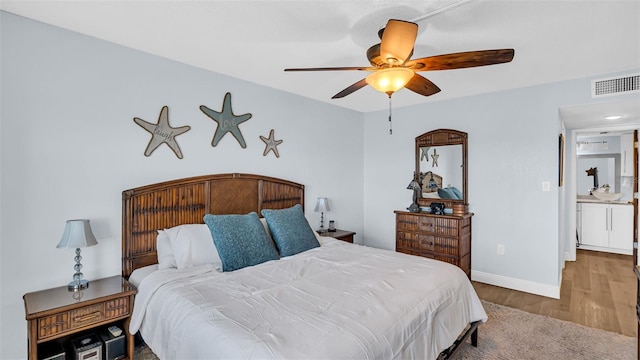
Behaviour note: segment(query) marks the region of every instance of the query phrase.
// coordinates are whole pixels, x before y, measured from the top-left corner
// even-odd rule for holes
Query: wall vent
[[[591,89],[591,93],[593,98],[626,94],[636,93],[640,92],[640,74],[633,74],[620,77],[616,77],[592,80]]]

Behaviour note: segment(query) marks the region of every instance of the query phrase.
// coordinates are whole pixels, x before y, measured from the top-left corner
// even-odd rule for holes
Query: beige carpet
[[[466,344],[454,358],[459,359],[475,359],[562,360],[566,359],[603,360],[637,359],[637,339],[606,331],[587,327],[574,323],[534,314],[484,301],[482,301],[489,318],[487,322],[480,325],[478,347],[474,348],[470,344]]]
[[[489,317],[489,321],[479,327],[479,345],[476,349],[470,345],[468,339],[454,359],[529,360],[613,360],[636,359],[637,353],[637,339],[606,331],[587,327],[577,324],[530,313],[507,307],[483,301],[485,309]],[[135,359],[154,360],[158,358],[145,346],[136,347]]]

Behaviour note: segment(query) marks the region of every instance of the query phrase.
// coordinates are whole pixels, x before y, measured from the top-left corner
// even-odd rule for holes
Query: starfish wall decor
[[[163,106],[160,113],[157,124],[147,122],[140,118],[134,117],[134,122],[153,135],[147,146],[144,153],[145,156],[150,156],[161,144],[166,143],[176,155],[181,160],[183,157],[180,147],[176,141],[175,137],[184,133],[190,130],[190,126],[184,126],[175,128],[170,126],[168,116],[168,106]]]
[[[277,147],[279,145],[284,141],[282,140],[275,140],[274,133],[274,129],[271,129],[268,138],[265,137],[260,135],[260,138],[266,145],[265,149],[263,153],[263,156],[267,156],[268,152],[271,151],[274,153],[277,158],[279,158],[279,153]]]
[[[226,93],[224,99],[222,110],[221,112],[213,110],[203,105],[200,106],[200,110],[206,115],[218,124],[211,144],[214,148],[225,134],[230,132],[234,136],[241,146],[242,148],[246,148],[246,143],[240,130],[238,125],[248,120],[252,117],[252,114],[248,113],[241,115],[234,115],[232,110],[231,101],[231,93]]]
[[[430,148],[431,147],[422,147],[421,150],[421,157],[420,159],[421,161],[425,159],[426,159],[428,163],[429,160],[429,156],[428,152]]]
[[[438,167],[438,159],[440,155],[436,153],[438,152],[436,150],[435,147],[432,156],[431,154],[432,162],[432,167]]]

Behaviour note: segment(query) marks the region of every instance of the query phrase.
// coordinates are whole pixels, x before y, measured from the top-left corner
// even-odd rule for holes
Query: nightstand
[[[325,236],[336,238],[336,239],[348,242],[353,243],[354,239],[355,232],[344,230],[336,229],[336,231],[331,231],[333,232],[326,231],[322,233],[320,233],[320,235]]]
[[[78,292],[69,291],[66,285],[59,287],[25,294],[23,297],[28,328],[28,359],[33,360],[38,359],[38,346],[53,340],[66,341],[74,337],[70,335],[84,332],[90,332],[113,325],[117,325],[124,331],[126,340],[126,351],[129,359],[133,359],[134,345],[134,337],[128,330],[133,307],[134,297],[138,290],[120,275],[107,278],[90,281],[88,288]]]

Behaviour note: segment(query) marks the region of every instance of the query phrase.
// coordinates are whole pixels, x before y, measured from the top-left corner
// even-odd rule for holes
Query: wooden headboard
[[[430,171],[426,172],[421,172],[420,175],[420,182],[422,185],[422,192],[425,193],[433,192],[437,191],[438,188],[443,188],[443,184],[442,183],[443,181],[441,176]],[[429,186],[429,182],[432,177],[437,186],[437,188],[430,188]]]
[[[122,248],[122,275],[126,278],[137,268],[157,263],[156,240],[158,229],[164,229],[182,224],[203,223],[204,214],[245,214],[253,211],[259,214],[262,209],[280,209],[299,204],[304,208],[304,185],[282,179],[250,174],[230,173],[193,177],[157,183],[123,191]]]

